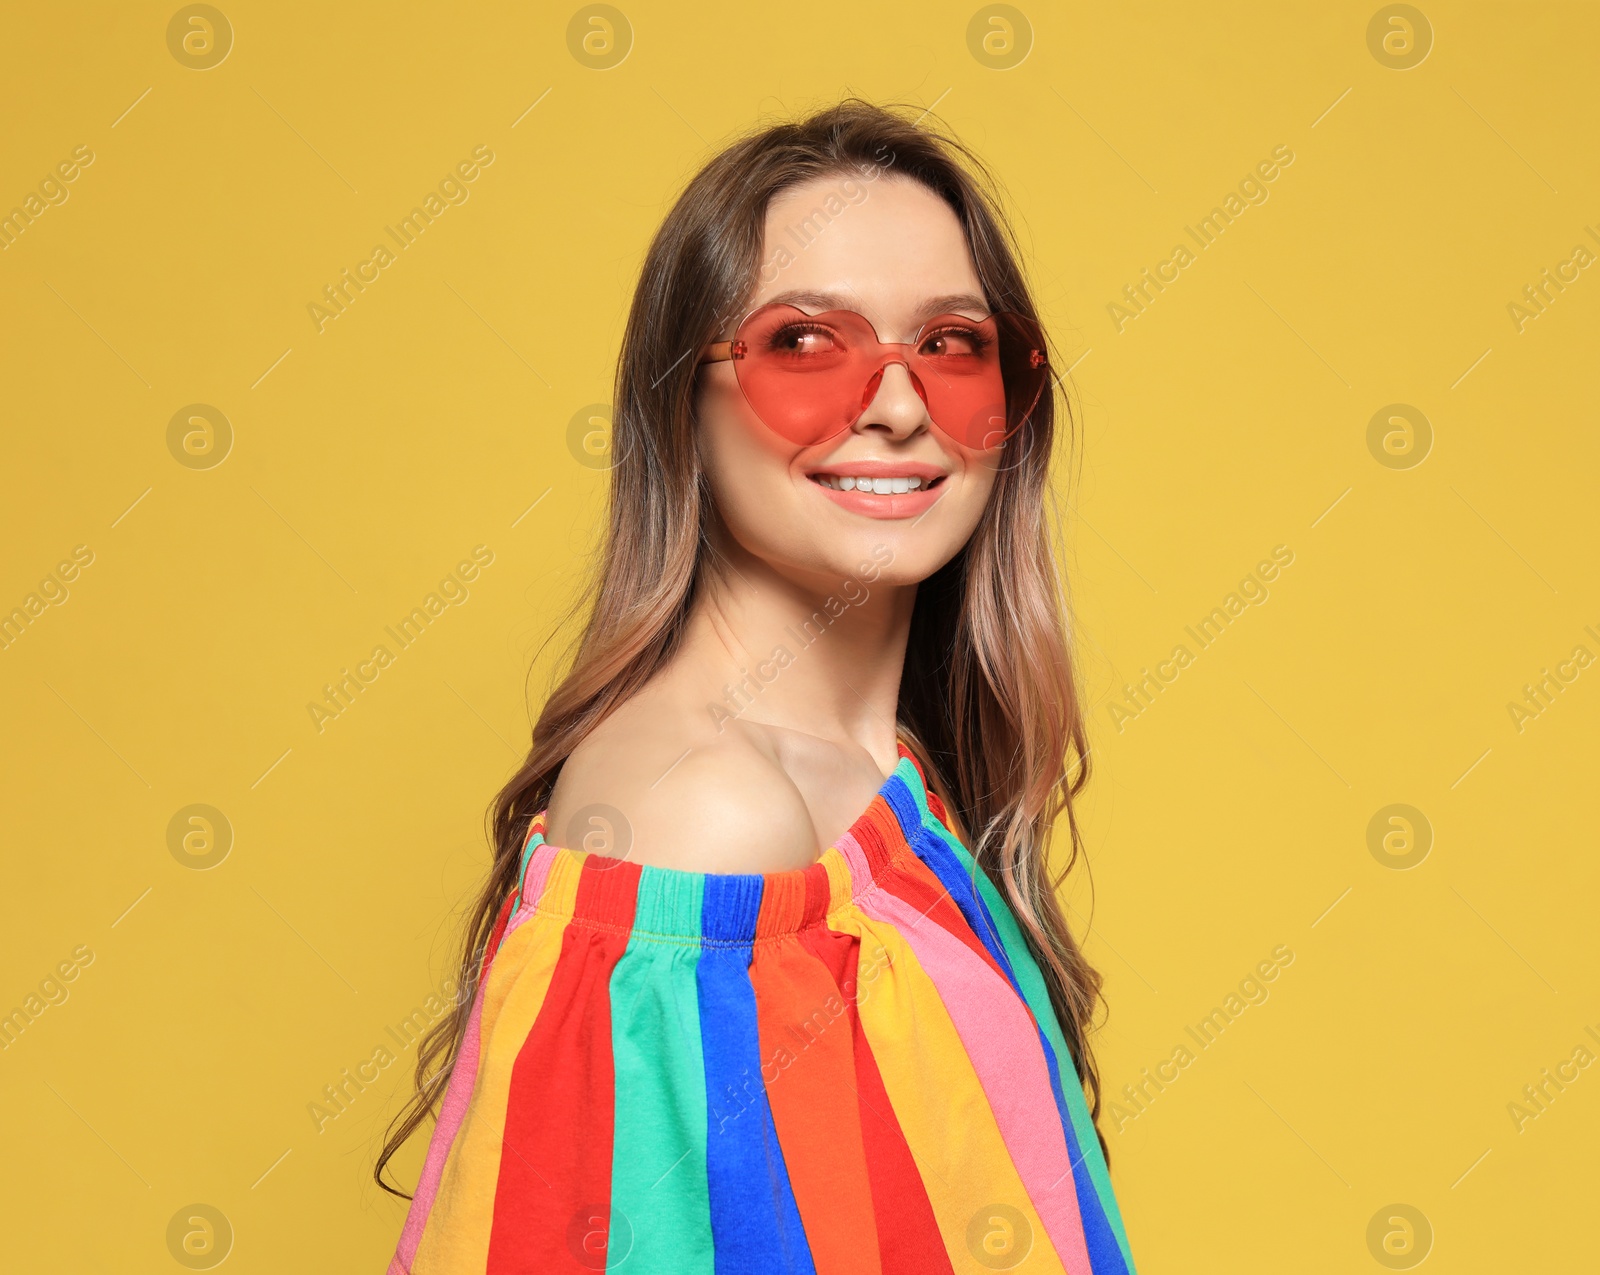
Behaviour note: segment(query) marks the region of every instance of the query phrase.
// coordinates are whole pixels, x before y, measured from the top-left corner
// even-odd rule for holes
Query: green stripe
[[[1079,1146],[1130,1273],[1134,1275],[1135,1268],[1119,1208],[1081,1084],[1078,1083],[1070,1051],[1049,997],[1045,981],[1008,904],[985,872],[975,869],[975,860],[966,847],[929,811],[920,796],[924,826],[944,839],[971,878],[975,876],[979,891],[989,910],[1025,1000],[1056,1053],[1061,1070],[1062,1087]]]
[[[707,1111],[696,974],[701,949],[697,942],[642,939],[635,935],[613,970],[610,987],[615,1096],[609,1271],[660,1272],[664,1275],[711,1275],[715,1267],[706,1166]],[[682,894],[702,888],[698,874],[676,874],[669,887],[664,874],[645,868],[640,877],[635,925],[640,931],[685,912],[691,902]],[[631,1236],[631,1247],[622,1248],[624,1236]]]

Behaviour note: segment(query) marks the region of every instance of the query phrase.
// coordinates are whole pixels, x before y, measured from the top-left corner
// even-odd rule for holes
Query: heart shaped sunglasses
[[[842,309],[811,315],[790,304],[773,303],[757,308],[742,321],[731,340],[712,343],[702,351],[699,364],[732,361],[741,391],[762,423],[789,442],[804,446],[819,444],[850,428],[873,401],[886,369],[894,363],[904,366],[936,429],[959,445],[978,452],[998,448],[1022,426],[1036,405],[1050,375],[1043,332],[1035,319],[999,310],[980,320],[950,313],[926,321],[910,343],[880,342],[871,321],[858,312]]]

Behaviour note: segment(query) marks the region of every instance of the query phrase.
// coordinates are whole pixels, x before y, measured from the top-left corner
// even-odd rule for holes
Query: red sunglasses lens
[[[910,362],[914,374],[920,375],[933,424],[958,444],[983,452],[999,446],[1020,428],[1035,407],[1048,375],[1042,332],[1033,321],[1014,313],[998,312],[979,322],[959,315],[944,315],[926,325]]]
[[[1039,326],[1023,316],[1000,312],[981,321],[950,314],[926,324],[916,345],[883,345],[865,316],[842,310],[811,316],[789,305],[770,305],[755,312],[741,326],[734,340],[734,364],[741,389],[763,424],[785,439],[803,447],[823,442],[851,426],[875,396],[886,363],[903,362],[936,427],[960,445],[977,450],[993,449],[1018,429],[1035,406],[1049,373]]]
[[[863,316],[849,311],[836,311],[814,316],[788,305],[771,305],[752,314],[737,333],[735,367],[743,393],[764,424],[786,440],[799,445],[817,444],[848,428],[862,412],[861,393],[873,371],[879,347],[875,333]]]

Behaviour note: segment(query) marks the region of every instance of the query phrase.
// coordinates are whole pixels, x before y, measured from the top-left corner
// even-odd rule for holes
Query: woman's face
[[[747,551],[795,580],[833,591],[842,579],[861,575],[863,563],[878,565],[875,579],[894,584],[920,582],[956,555],[970,537],[989,498],[1004,449],[977,453],[933,430],[926,407],[902,364],[887,366],[873,400],[852,427],[821,444],[800,447],[763,426],[739,387],[731,360],[702,366],[698,383],[697,416],[703,458],[717,505],[733,538]],[[868,181],[844,173],[788,189],[768,205],[757,290],[719,338],[727,339],[744,314],[772,301],[786,302],[808,313],[847,308],[866,316],[883,342],[909,342],[927,319],[950,312],[979,320],[989,313],[962,229],[951,207],[918,182],[890,174]],[[841,490],[841,478],[898,478],[901,486],[918,477],[921,489],[893,495]]]

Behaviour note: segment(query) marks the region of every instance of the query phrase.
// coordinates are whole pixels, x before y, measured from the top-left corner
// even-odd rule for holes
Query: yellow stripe
[[[954,1271],[983,1275],[995,1268],[980,1262],[969,1247],[969,1227],[981,1213],[981,1234],[1005,1235],[1005,1217],[1020,1214],[1031,1234],[1030,1249],[1012,1268],[1033,1275],[1063,1272],[1064,1268],[1018,1174],[976,1072],[934,984],[896,928],[849,907],[830,920],[830,927],[861,939],[858,1011],[897,1120],[914,1157]],[[1016,1212],[998,1213],[996,1205]]]
[[[439,1189],[412,1267],[413,1275],[448,1275],[486,1268],[512,1070],[544,1002],[561,949],[564,920],[573,912],[578,876],[577,866],[558,859],[551,867],[540,909],[507,938],[496,955],[485,988],[478,1071],[469,1104],[441,1176]]]

